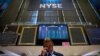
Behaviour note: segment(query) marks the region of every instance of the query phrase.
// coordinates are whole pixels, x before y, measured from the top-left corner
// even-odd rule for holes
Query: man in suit
[[[64,55],[53,50],[53,45],[54,45],[52,41],[48,39],[46,40],[44,40],[43,45],[43,49],[41,50],[41,54],[38,56],[62,56]]]

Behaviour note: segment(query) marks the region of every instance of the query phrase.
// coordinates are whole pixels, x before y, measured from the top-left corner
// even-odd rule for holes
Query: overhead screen
[[[55,40],[61,40],[68,39],[68,34],[67,25],[61,24],[57,25],[39,25],[39,32],[38,39],[44,39],[49,38]]]

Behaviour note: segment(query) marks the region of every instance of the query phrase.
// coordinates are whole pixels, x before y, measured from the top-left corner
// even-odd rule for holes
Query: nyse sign
[[[40,8],[62,8],[62,4],[40,4]]]

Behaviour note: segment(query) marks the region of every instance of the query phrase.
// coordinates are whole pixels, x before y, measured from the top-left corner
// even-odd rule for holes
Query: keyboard
[[[16,45],[17,40],[18,36],[16,33],[11,32],[8,32],[4,33],[0,33],[0,45]]]

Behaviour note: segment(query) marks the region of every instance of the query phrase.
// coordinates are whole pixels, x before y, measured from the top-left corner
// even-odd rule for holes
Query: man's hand
[[[41,51],[41,56],[45,56],[47,52],[47,48],[43,48]]]

